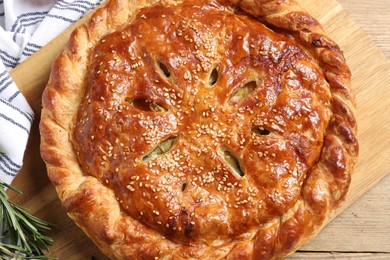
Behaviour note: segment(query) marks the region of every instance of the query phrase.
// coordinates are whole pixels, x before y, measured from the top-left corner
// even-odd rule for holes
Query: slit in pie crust
[[[326,36],[320,24],[292,0],[195,1],[109,0],[97,10],[89,21],[74,31],[66,47],[54,62],[49,82],[44,92],[41,122],[41,154],[47,165],[48,174],[68,214],[106,255],[114,259],[273,259],[286,257],[318,233],[321,228],[345,199],[358,152],[356,136],[355,103],[350,84],[350,73],[339,46]]]

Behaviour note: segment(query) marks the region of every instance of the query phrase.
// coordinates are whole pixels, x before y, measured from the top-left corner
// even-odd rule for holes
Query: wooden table
[[[338,216],[309,244],[303,248],[301,252],[296,253],[291,259],[390,259],[390,174],[384,178],[374,187],[357,201]],[[370,1],[358,0],[337,0],[357,24],[363,29],[378,48],[390,59],[390,0],[374,0]],[[321,249],[316,246],[321,244]],[[388,118],[390,124],[390,112]],[[390,153],[386,156],[390,157]]]
[[[290,258],[293,259],[390,259],[390,187],[390,174],[350,207],[345,210],[338,216],[321,232],[317,238]],[[15,198],[16,202],[32,209],[32,213],[57,224],[55,229],[56,241],[54,248],[58,252],[70,250],[82,251],[83,258],[79,253],[66,258],[75,260],[93,257],[100,260],[105,259],[84,235],[70,221],[66,221],[67,217],[62,209],[52,186],[48,185],[43,163],[39,160],[27,160],[24,168],[29,168],[28,172],[24,172],[16,178],[14,184],[25,192],[25,196],[21,198]],[[376,0],[372,1],[354,0],[338,0],[358,25],[364,29],[374,42],[386,55],[390,60],[390,0]],[[33,88],[25,89],[24,94],[29,96],[29,101],[33,106],[34,111],[40,111],[40,91]],[[19,83],[33,80],[22,74],[28,68],[32,68],[31,64],[25,64],[24,69],[15,70],[10,74],[20,79]],[[32,138],[29,143],[30,153],[36,153],[31,157],[38,156],[39,138]],[[36,124],[31,135],[39,136]],[[317,5],[326,5],[328,0],[320,0]],[[59,50],[60,46],[51,43],[51,48]],[[35,70],[45,67],[41,62],[37,69],[35,65]],[[381,157],[390,158],[390,154],[382,154]],[[390,76],[390,66],[386,66],[387,72]],[[62,257],[62,252],[52,256]],[[47,77],[46,71],[41,74]],[[36,75],[34,80],[40,81]]]

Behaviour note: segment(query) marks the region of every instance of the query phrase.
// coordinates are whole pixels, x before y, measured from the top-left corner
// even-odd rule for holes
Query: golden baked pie
[[[326,36],[320,24],[293,0],[178,0],[110,0],[99,8],[88,22],[74,31],[66,47],[54,62],[49,82],[43,94],[43,107],[40,128],[42,137],[41,154],[47,165],[48,173],[68,214],[106,255],[114,259],[272,259],[286,257],[315,235],[345,199],[358,153],[354,101],[350,83],[350,73],[339,46]]]

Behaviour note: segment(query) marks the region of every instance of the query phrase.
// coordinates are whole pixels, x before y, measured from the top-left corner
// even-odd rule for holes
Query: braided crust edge
[[[111,0],[101,6],[87,23],[79,27],[73,32],[67,45],[54,62],[49,82],[42,96],[43,106],[40,125],[41,137],[41,154],[47,165],[48,174],[68,214],[100,248],[107,255],[115,259],[147,259],[157,257],[174,259],[187,258],[218,259],[275,259],[282,258],[292,253],[300,246],[315,236],[345,199],[351,180],[351,173],[356,162],[358,153],[358,145],[356,137],[355,100],[350,84],[351,75],[339,46],[326,36],[318,21],[305,12],[295,0],[220,0],[221,3],[239,7],[268,25],[289,31],[319,64],[329,84],[332,96],[331,117],[325,133],[323,150],[318,161],[309,174],[303,186],[301,197],[287,213],[264,226],[260,227],[254,235],[246,240],[233,242],[227,245],[211,248],[204,246],[189,247],[176,244],[152,230],[147,229],[135,220],[122,213],[113,193],[93,177],[85,176],[80,168],[69,137],[69,133],[81,99],[80,90],[85,89],[84,76],[87,72],[87,62],[90,50],[102,37],[131,20],[135,12],[142,7],[152,5],[157,0]],[[126,233],[118,232],[126,229]]]

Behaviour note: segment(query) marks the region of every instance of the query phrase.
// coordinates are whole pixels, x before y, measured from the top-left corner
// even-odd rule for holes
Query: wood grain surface
[[[390,60],[390,0],[374,0],[370,1],[358,0],[339,0],[339,2],[357,24],[366,32],[369,37],[375,44],[385,55]]]
[[[356,91],[358,102],[359,139],[361,146],[361,154],[348,198],[341,214],[337,217],[321,232],[319,236],[294,255],[290,259],[390,259],[390,188],[390,175],[386,177],[382,181],[350,207],[346,209],[371,187],[390,172],[390,125],[388,124],[390,107],[390,62],[383,54],[390,56],[390,0],[365,1],[361,0],[339,0],[345,10],[334,0],[300,0],[301,4],[314,16],[318,18],[332,38],[338,42],[344,51],[353,73],[353,85]],[[13,184],[25,192],[24,197],[12,196],[15,201],[30,209],[32,213],[56,225],[50,234],[56,240],[48,255],[62,259],[106,259],[81,231],[70,221],[60,204],[53,187],[48,181],[43,163],[39,156],[39,143],[38,120],[35,120],[32,130],[23,167]],[[67,31],[12,71],[11,74],[35,112],[38,119],[40,112],[40,97],[48,76],[51,63],[68,38],[71,30]],[[364,27],[364,33],[359,27]],[[382,52],[376,46],[382,48]]]
[[[331,255],[320,253],[296,254],[305,259],[321,259],[316,256],[322,256],[326,259],[390,259],[390,175],[389,174],[351,206],[344,211],[336,218],[309,244],[300,250],[310,251],[361,252],[375,252],[380,254],[337,254]],[[390,0],[376,0],[372,1],[354,0],[340,0],[338,1],[351,18],[363,29],[369,38],[380,50],[385,56],[390,61]],[[389,110],[385,110],[384,112],[386,122],[390,122],[390,115]],[[390,152],[383,155],[390,159]],[[387,126],[387,136],[390,132],[390,128]],[[390,173],[390,166],[386,169]],[[390,99],[390,95],[384,98]],[[389,67],[386,71],[390,71]]]

